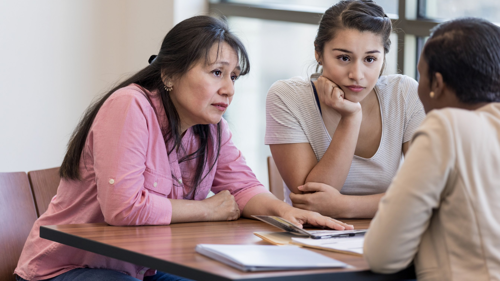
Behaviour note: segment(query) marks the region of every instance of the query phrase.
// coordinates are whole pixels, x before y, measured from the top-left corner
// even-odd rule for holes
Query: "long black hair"
[[[156,91],[160,94],[163,106],[169,123],[166,139],[167,150],[169,154],[175,149],[181,148],[180,118],[168,92],[166,91],[162,76],[166,77],[177,78],[188,72],[191,67],[204,58],[205,63],[210,63],[210,50],[214,44],[218,44],[219,49],[224,41],[231,46],[238,56],[241,71],[240,76],[248,73],[250,69],[249,59],[245,48],[239,39],[231,33],[225,20],[207,16],[197,16],[185,20],[173,27],[167,34],[164,39],[157,57],[151,60],[151,64],[119,84],[89,106],[73,133],[68,144],[67,152],[60,169],[60,176],[65,179],[80,180],[79,168],[80,160],[89,131],[99,110],[104,103],[116,90],[134,83],[150,91]],[[219,156],[221,131],[220,122],[217,126],[217,136],[212,136],[210,125],[196,125],[192,127],[194,135],[199,139],[200,145],[196,151],[179,159],[180,162],[197,159],[196,171],[192,182],[194,191],[203,179],[203,173],[212,149],[217,148],[209,171],[213,168]],[[168,147],[170,140],[173,145]]]

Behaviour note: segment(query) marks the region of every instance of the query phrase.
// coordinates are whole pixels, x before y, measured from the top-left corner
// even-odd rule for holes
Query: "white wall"
[[[67,142],[80,117],[93,98],[103,93],[120,80],[146,66],[149,55],[157,53],[164,36],[173,25],[185,18],[207,12],[207,0],[70,0],[43,0],[1,0],[0,5],[0,172],[25,171],[59,166],[64,156]]]

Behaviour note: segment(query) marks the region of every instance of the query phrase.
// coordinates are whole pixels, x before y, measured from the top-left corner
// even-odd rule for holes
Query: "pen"
[[[317,236],[312,236],[313,239],[319,239],[334,238],[351,237],[356,235],[356,233],[349,233],[347,234],[335,234],[331,235]]]

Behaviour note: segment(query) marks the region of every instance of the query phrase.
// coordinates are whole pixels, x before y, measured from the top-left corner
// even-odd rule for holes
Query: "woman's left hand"
[[[290,198],[294,207],[302,209],[320,213],[327,216],[334,217],[343,217],[342,207],[345,203],[345,196],[343,195],[335,188],[326,184],[310,182],[298,187],[300,191],[305,192],[302,194],[297,194],[291,193]]]
[[[302,228],[303,224],[307,224],[322,227],[326,227],[338,230],[349,230],[353,229],[353,226],[334,219],[329,217],[324,216],[316,212],[298,209],[291,206],[283,201],[278,199],[270,193],[263,193],[253,196],[247,203],[243,210],[243,216],[251,219],[253,215],[269,215],[281,217]]]

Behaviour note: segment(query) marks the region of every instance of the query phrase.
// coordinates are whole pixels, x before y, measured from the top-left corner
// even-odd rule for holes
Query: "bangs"
[[[244,46],[239,39],[230,34],[226,37],[223,29],[219,32],[205,45],[204,52],[205,64],[208,65],[213,63],[210,59],[210,51],[214,44],[217,44],[217,54],[215,60],[217,62],[223,43],[225,42],[231,47],[236,54],[238,60],[238,64],[240,68],[240,76],[248,74],[250,70],[250,64],[249,60],[248,55]]]

